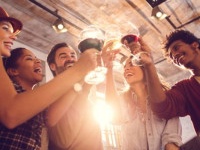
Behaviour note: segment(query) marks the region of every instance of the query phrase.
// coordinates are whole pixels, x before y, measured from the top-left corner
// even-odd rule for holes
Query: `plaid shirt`
[[[0,150],[39,150],[41,146],[41,135],[42,129],[45,125],[44,114],[44,112],[42,112],[32,118],[26,122],[20,125],[13,129],[9,129],[0,123]],[[15,88],[18,93],[24,92],[25,90],[19,85],[14,83]]]

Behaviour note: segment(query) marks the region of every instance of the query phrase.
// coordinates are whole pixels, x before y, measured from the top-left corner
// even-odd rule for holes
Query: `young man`
[[[53,150],[90,150],[88,149],[97,150],[102,150],[103,148],[101,138],[101,132],[98,123],[94,119],[92,109],[92,105],[88,98],[88,94],[90,91],[91,85],[86,84],[81,81],[80,82],[82,85],[82,89],[72,89],[68,92],[56,102],[49,107],[48,115],[50,116],[47,118],[51,118],[52,114],[57,116],[57,120],[49,120],[51,128],[49,128],[50,144],[49,148]],[[75,51],[69,46],[65,43],[59,43],[53,47],[47,58],[47,61],[52,72],[54,76],[56,76],[65,70],[71,67],[76,63],[77,59],[77,55]]]
[[[178,116],[183,116],[190,115],[195,129],[197,134],[200,132],[200,73],[200,43],[198,38],[191,33],[187,31],[182,30],[178,30],[171,33],[167,38],[165,45],[165,51],[175,64],[179,66],[184,66],[185,68],[190,70],[193,74],[190,78],[179,82],[175,85],[167,92],[163,92],[157,76],[155,67],[152,61],[147,60],[144,56],[142,60],[145,64],[145,68],[148,79],[148,85],[150,92],[150,98],[152,101],[153,108],[156,113],[160,116],[166,118],[170,118]],[[148,47],[141,41],[143,51],[145,48],[148,52]]]
[[[197,134],[199,135],[200,129],[200,70],[200,43],[198,38],[194,36],[191,32],[183,30],[176,30],[170,34],[167,38],[165,45],[165,52],[177,66],[183,66],[194,74],[188,79],[183,80],[174,85],[169,91],[165,92],[163,91],[159,81],[156,73],[156,69],[151,58],[146,55],[141,56],[141,60],[144,64],[144,67],[147,75],[148,83],[148,87],[150,99],[152,103],[152,107],[155,113],[162,117],[169,119],[170,118],[178,116],[183,116],[190,115],[192,121]],[[146,44],[140,39],[141,49],[144,51],[150,52],[150,50]]]

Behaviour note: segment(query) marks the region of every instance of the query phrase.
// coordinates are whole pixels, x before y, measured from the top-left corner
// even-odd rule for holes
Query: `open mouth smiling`
[[[133,76],[133,73],[128,72],[126,73],[125,74],[126,79],[127,78]]]
[[[34,72],[37,73],[42,74],[42,68],[40,67],[38,67],[34,69]]]
[[[185,55],[183,54],[177,54],[174,58],[173,60],[175,61],[173,62],[179,65],[182,64],[182,61]]]
[[[65,67],[68,68],[72,67],[74,64],[75,63],[65,63]]]

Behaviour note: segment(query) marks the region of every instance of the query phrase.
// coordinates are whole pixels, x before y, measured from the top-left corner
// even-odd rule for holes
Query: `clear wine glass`
[[[104,81],[105,79],[105,75],[107,71],[107,68],[104,67],[102,58],[101,57],[101,50],[103,46],[105,37],[105,35],[103,31],[101,29],[94,25],[90,25],[81,31],[80,36],[80,41],[78,45],[78,49],[83,53],[84,51],[89,49],[91,48],[95,48],[100,52],[98,53],[97,54],[97,64],[98,64],[96,68],[92,71],[88,73],[85,77],[85,82],[89,84],[98,84]]]
[[[141,51],[135,54],[131,54],[131,61],[132,65],[137,66],[142,66],[143,64],[141,61],[140,57],[142,56],[140,55],[146,54],[144,55],[148,55],[148,53],[143,51]]]
[[[127,22],[122,25],[123,29],[122,33],[123,35],[121,39],[121,43],[127,46],[130,50],[132,54],[131,55],[132,59],[131,61],[133,65],[138,66],[142,66],[142,64],[140,60],[141,55],[146,54],[147,54],[147,52],[141,51],[141,47],[138,41],[140,34],[139,30],[138,29],[134,24],[130,22]]]
[[[118,49],[122,44],[120,41],[122,34],[121,34],[119,26],[114,24],[110,24],[112,25],[107,26],[105,30],[105,44],[110,43],[111,43],[113,44],[109,47],[111,50]]]
[[[129,51],[130,54],[130,51],[125,45],[121,43],[122,34],[119,26],[115,24],[112,24],[108,26],[107,27],[105,30],[105,41],[104,45],[108,45],[109,43],[109,48],[108,46],[107,51],[115,51],[115,50],[119,51],[116,55],[115,60],[114,58],[113,64],[114,68],[118,69],[118,68],[122,66],[121,61],[124,55],[122,54],[126,51]]]

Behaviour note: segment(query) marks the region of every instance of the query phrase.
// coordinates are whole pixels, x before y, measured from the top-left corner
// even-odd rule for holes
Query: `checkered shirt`
[[[9,129],[4,126],[4,125],[0,123],[0,150],[39,150],[41,146],[41,136],[42,128],[45,126],[44,113],[43,111],[42,113],[40,113],[26,122],[13,129]],[[19,85],[15,83],[14,84],[15,88],[18,93],[24,92],[25,90]]]

